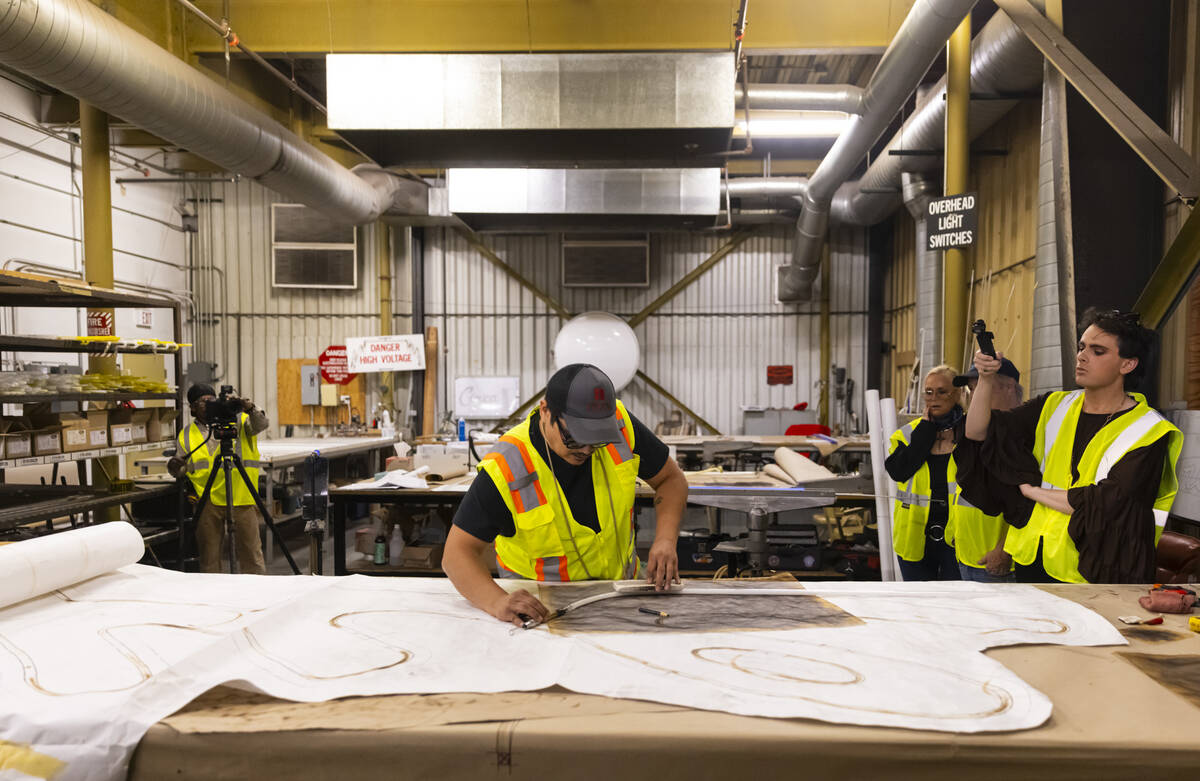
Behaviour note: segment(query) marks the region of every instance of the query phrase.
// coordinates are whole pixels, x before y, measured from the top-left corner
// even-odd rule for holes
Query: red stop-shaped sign
[[[319,356],[318,363],[322,377],[327,383],[341,385],[349,384],[357,375],[348,371],[347,351],[345,345],[334,345],[326,348]]]

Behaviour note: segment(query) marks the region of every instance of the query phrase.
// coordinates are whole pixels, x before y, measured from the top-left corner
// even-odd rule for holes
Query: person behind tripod
[[[265,563],[259,535],[260,516],[251,493],[236,469],[232,472],[233,487],[232,496],[227,493],[223,470],[218,469],[207,504],[196,519],[196,534],[201,572],[221,572],[221,549],[225,538],[226,504],[231,506],[239,571],[248,574],[265,574]],[[198,497],[202,496],[219,452],[219,441],[210,434],[207,406],[217,400],[212,385],[196,384],[189,388],[187,396],[193,421],[179,433],[176,455],[168,463],[168,470],[175,478],[186,472]],[[270,426],[267,416],[248,399],[236,399],[243,405],[237,421],[238,435],[234,442],[234,451],[241,459],[250,480],[257,484],[259,456],[256,436]]]

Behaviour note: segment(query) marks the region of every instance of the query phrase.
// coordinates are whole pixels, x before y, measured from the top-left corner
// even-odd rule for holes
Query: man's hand
[[[1026,484],[1020,484],[1019,488],[1023,496],[1031,500],[1038,501],[1034,493],[1034,487],[1030,484]]]
[[[998,352],[995,358],[976,350],[973,360],[981,381],[990,380],[996,376],[1002,364],[1002,360],[1004,356],[1003,352]]]
[[[167,471],[174,477],[179,477],[183,472],[186,466],[186,461],[178,456],[170,458],[167,463]]]
[[[1012,562],[1011,556],[1004,551],[1002,547],[998,547],[990,551],[977,561],[978,564],[982,564],[990,575],[1001,577],[1007,576],[1011,572]]]
[[[497,599],[489,607],[487,611],[500,620],[521,627],[525,621],[519,615],[523,614],[540,622],[545,621],[549,614],[548,609],[533,595],[523,589],[519,589],[511,593],[507,593]]]
[[[667,590],[672,583],[679,583],[678,568],[678,558],[675,540],[656,539],[649,552],[647,564],[647,582],[654,584],[657,591]]]

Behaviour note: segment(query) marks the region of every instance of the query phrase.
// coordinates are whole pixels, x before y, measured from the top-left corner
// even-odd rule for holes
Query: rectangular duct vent
[[[317,211],[301,204],[274,203],[272,207],[272,286],[283,288],[311,288],[354,289],[358,288],[356,227],[335,222]]]
[[[649,235],[644,233],[624,234],[603,233],[599,234],[564,234],[562,241],[562,266],[563,284],[567,287],[649,287]]]

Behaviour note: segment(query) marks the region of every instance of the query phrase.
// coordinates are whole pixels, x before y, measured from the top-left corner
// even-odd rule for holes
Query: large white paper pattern
[[[212,687],[233,681],[289,701],[317,701],[345,696],[414,693],[533,691],[558,684],[581,693],[634,698],[734,713],[961,732],[1026,729],[1041,725],[1052,711],[1049,700],[980,650],[1015,643],[1102,645],[1126,642],[1110,624],[1089,610],[1031,587],[966,583],[820,583],[795,586],[795,596],[703,595],[706,583],[691,583],[682,595],[621,597],[587,606],[548,627],[516,632],[466,603],[445,579],[274,577],[183,574],[132,564],[112,573],[0,610],[0,738],[13,749],[67,763],[56,779],[123,779],[130,754],[148,727]],[[609,586],[589,584],[544,594],[546,601],[570,600]],[[645,599],[673,613],[661,627],[635,609]],[[713,618],[712,631],[688,623],[702,609]],[[764,599],[779,607],[764,612]]]

